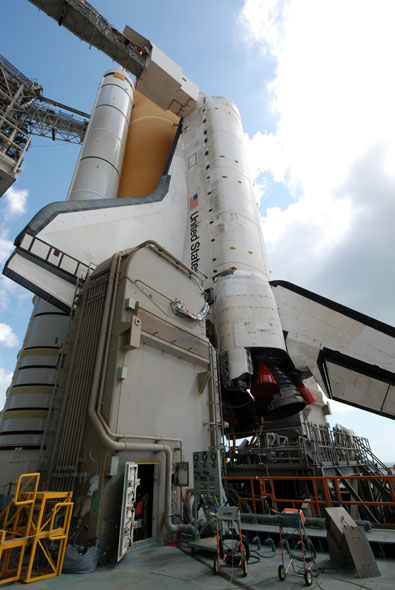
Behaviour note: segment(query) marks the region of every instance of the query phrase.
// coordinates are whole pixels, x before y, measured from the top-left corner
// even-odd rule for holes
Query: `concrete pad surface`
[[[254,549],[248,565],[248,576],[244,577],[241,568],[220,565],[220,576],[213,573],[213,553],[209,552],[159,545],[151,540],[135,544],[131,552],[119,563],[111,567],[107,566],[101,567],[91,574],[67,574],[34,583],[31,590],[70,590],[71,588],[89,590],[150,590],[161,589],[182,590],[236,590],[240,588],[255,590],[265,589],[290,590],[305,587],[304,576],[287,574],[286,579],[281,582],[278,577],[278,568],[281,563],[281,555],[278,549],[273,555],[267,548],[261,550],[259,561]],[[368,590],[395,590],[395,560],[378,560],[378,566],[381,573],[380,577],[362,579],[357,577],[355,569],[351,567],[341,569],[330,561],[328,554],[317,554],[316,565],[318,572],[314,576],[311,588],[323,590],[355,590],[359,587]],[[16,590],[22,587],[26,590],[26,585],[21,583],[12,583],[5,586]],[[298,562],[297,569],[302,566]]]

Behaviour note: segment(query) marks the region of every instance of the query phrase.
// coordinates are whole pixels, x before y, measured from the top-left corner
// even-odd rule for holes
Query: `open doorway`
[[[133,542],[140,541],[153,537],[153,517],[154,495],[155,470],[160,466],[156,463],[139,463],[137,477],[141,481],[137,489],[135,508],[135,519],[136,527],[134,531]]]

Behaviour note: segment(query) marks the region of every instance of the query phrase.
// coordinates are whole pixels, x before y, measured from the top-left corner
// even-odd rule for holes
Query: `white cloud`
[[[0,367],[0,411],[2,410],[5,402],[5,394],[7,389],[10,384],[12,378],[12,374],[11,372],[7,372],[5,369]]]
[[[257,174],[268,169],[280,179],[281,171],[286,171],[282,181],[289,192],[289,201],[264,211],[263,226],[273,278],[292,281],[395,326],[393,295],[395,288],[395,270],[393,262],[395,239],[393,224],[395,213],[395,119],[394,115],[395,87],[391,73],[393,69],[395,4],[392,0],[270,0],[246,0],[241,15],[255,59],[262,57],[262,72],[267,72],[267,63],[274,75],[267,90],[270,94],[270,124],[273,129],[272,117],[276,116],[276,128],[270,139],[272,152],[268,155],[260,143],[266,132],[261,128],[248,143],[252,152],[252,173]],[[394,447],[393,422],[388,426],[383,418],[356,409],[351,406],[330,400],[334,421],[342,422],[341,415],[347,415],[346,421],[357,434],[372,437],[376,453],[385,460],[394,460],[391,454]],[[379,441],[387,438],[387,449]]]
[[[11,293],[15,290],[15,284],[0,273],[0,311],[6,310],[8,306]],[[13,249],[13,244],[8,238],[8,232],[0,227],[0,264],[1,268],[10,255]]]
[[[24,214],[27,208],[27,201],[29,193],[27,189],[17,189],[11,186],[7,191],[2,198],[5,205],[5,214],[6,218],[14,218]]]
[[[395,45],[392,24],[395,13],[395,5],[391,2],[379,2],[380,8],[365,0],[350,0],[346,3],[338,0],[304,0],[290,4],[289,10],[283,13],[284,39],[278,54],[278,70],[273,85],[275,105],[280,116],[278,135],[285,145],[291,161],[294,178],[301,178],[306,192],[324,188],[332,189],[342,183],[352,163],[364,154],[371,145],[383,140],[393,143],[394,122],[393,107],[395,96],[395,88],[390,75]]]
[[[0,264],[3,264],[7,259],[10,255],[13,249],[13,245],[11,241],[9,240],[8,239],[7,232],[0,227]]]
[[[264,53],[269,53],[276,56],[280,49],[284,35],[283,26],[284,15],[290,0],[247,0],[241,12],[241,19],[246,26],[248,36],[253,40],[259,43]]]
[[[266,211],[263,226],[270,261],[275,277],[294,281],[322,293],[322,280],[325,273],[328,278],[326,286],[331,286],[334,298],[342,299],[339,265],[343,267],[342,277],[346,272],[343,260],[347,260],[350,276],[356,277],[365,278],[366,305],[361,311],[371,313],[367,299],[378,300],[377,281],[366,281],[367,268],[374,268],[376,275],[391,276],[392,293],[395,288],[395,273],[380,263],[381,251],[394,251],[395,243],[392,230],[385,241],[379,233],[389,229],[385,211],[390,203],[387,197],[389,167],[394,177],[395,127],[393,108],[395,101],[395,86],[391,75],[395,45],[393,30],[395,3],[391,0],[301,0],[246,0],[241,15],[248,38],[257,55],[263,51],[262,70],[268,58],[276,61],[275,74],[270,86],[272,111],[277,115],[277,130],[271,136],[260,129],[248,143],[254,176],[269,169],[275,179],[282,180],[289,190],[293,202],[285,208],[272,208]],[[369,185],[369,196],[361,183],[355,182],[355,170],[360,162],[364,162],[364,178],[374,174],[375,185]],[[358,246],[371,244],[376,258],[369,257],[370,266],[358,254]],[[383,164],[377,167],[377,159],[368,160],[380,146]],[[380,244],[369,238],[369,218],[375,221],[370,227]],[[355,257],[344,256],[346,247]],[[358,230],[362,221],[365,234]],[[352,298],[346,302],[352,306]]]
[[[386,174],[385,167],[386,148],[378,145],[373,147],[352,168],[347,180],[341,189],[343,193],[351,195],[352,224],[342,238],[326,255],[324,262],[315,273],[314,281],[329,297],[336,299],[340,290],[344,303],[395,326],[395,310],[393,300],[393,294],[395,287],[395,270],[393,260],[393,254],[395,250],[395,235],[393,229],[393,221],[395,217],[395,176]]]
[[[2,275],[0,269],[0,312],[7,310],[12,300],[14,306],[26,306],[27,301],[31,300],[31,293],[3,275]],[[0,267],[2,267],[14,249],[13,243],[8,238],[8,230],[6,230],[0,226]]]
[[[9,325],[2,323],[0,323],[0,344],[2,344],[8,348],[11,348],[18,345],[18,338]]]
[[[23,290],[15,283],[13,281],[2,275],[0,275],[0,312],[4,312],[8,309],[11,302],[16,294],[18,298],[18,304],[23,296]]]
[[[357,409],[352,406],[333,400],[328,400],[329,404],[332,414],[343,413],[341,414],[347,413],[351,413],[357,411],[355,410]]]
[[[270,171],[273,175],[274,180],[278,182],[284,182],[287,169],[288,162],[284,154],[282,145],[276,136],[270,133],[263,133],[259,131],[251,139],[245,134],[245,144],[250,171],[253,177],[256,178],[263,172]]]

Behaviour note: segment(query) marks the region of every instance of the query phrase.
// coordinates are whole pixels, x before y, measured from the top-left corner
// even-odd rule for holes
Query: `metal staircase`
[[[361,463],[361,468],[364,474],[370,477],[361,482],[365,493],[373,502],[392,502],[393,498],[390,487],[394,485],[390,479],[383,478],[383,475],[392,475],[391,471],[372,451],[369,445],[364,443],[361,439],[357,439],[356,444]],[[387,506],[383,505],[378,507],[380,520],[388,522],[395,522],[395,510],[393,506]]]
[[[352,499],[360,502],[360,510],[363,517],[373,522],[383,522],[390,523],[395,522],[394,494],[390,486],[395,486],[391,479],[384,476],[392,476],[391,470],[375,456],[371,450],[367,439],[362,439],[361,437],[353,436],[353,442],[358,469],[358,475],[367,477],[361,477],[355,480],[347,480],[346,476],[350,474],[344,466],[337,466],[336,470],[339,475],[343,476],[342,484],[346,489]]]

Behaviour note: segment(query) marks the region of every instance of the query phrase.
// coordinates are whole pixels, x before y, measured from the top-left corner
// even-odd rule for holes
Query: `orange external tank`
[[[177,129],[179,122],[179,117],[169,111],[164,111],[141,94],[136,91],[129,128],[118,193],[118,197],[140,197],[148,195],[156,188],[163,173]]]

